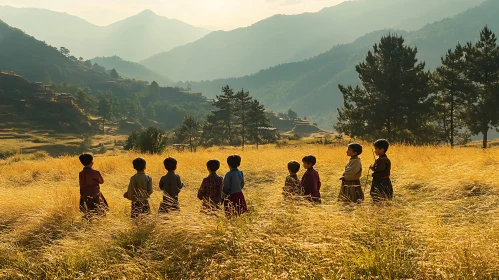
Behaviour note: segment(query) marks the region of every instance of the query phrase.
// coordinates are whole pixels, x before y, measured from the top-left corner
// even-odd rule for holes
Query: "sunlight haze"
[[[92,23],[99,25],[107,25],[136,14],[145,9],[150,9],[159,15],[180,20],[193,25],[207,28],[212,30],[217,29],[229,30],[250,25],[258,21],[276,14],[297,14],[307,12],[315,12],[325,7],[333,6],[346,0],[226,0],[185,0],[181,1],[173,0],[146,0],[142,1],[130,0],[99,0],[77,1],[55,0],[0,0],[0,5],[6,5],[16,7],[23,7],[40,8],[63,12],[80,17]]]

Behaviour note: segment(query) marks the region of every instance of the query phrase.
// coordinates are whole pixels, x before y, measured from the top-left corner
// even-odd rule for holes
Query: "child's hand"
[[[340,180],[344,180],[345,177],[343,176],[338,179]]]
[[[128,192],[125,192],[123,196],[124,198],[129,199],[128,194]]]
[[[371,164],[369,168],[370,169],[374,171],[374,166]]]

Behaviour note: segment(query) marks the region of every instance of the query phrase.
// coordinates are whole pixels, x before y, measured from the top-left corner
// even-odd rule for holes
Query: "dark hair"
[[[216,172],[220,167],[220,161],[216,160],[209,160],[206,165],[207,165],[207,168],[212,172]]]
[[[297,173],[300,169],[300,163],[296,161],[290,161],[288,164],[288,170],[293,173]]]
[[[316,163],[316,157],[312,155],[309,155],[305,156],[302,160],[302,162],[309,163],[313,165],[317,164]]]
[[[165,159],[163,163],[166,170],[170,171],[174,171],[177,167],[177,160],[175,158],[169,157]]]
[[[79,159],[82,164],[82,165],[86,166],[90,165],[93,161],[93,155],[88,153],[86,153],[81,155],[80,154]]]
[[[374,142],[374,147],[378,148],[379,149],[383,148],[385,153],[388,151],[389,146],[389,142],[387,140],[383,139],[380,139]]]
[[[358,154],[356,155],[361,155],[363,150],[362,145],[361,145],[357,143],[352,143],[348,145],[348,149],[349,148],[354,152]]]
[[[142,158],[137,158],[132,161],[132,162],[134,169],[138,171],[143,171],[146,167],[146,160]]]
[[[240,166],[241,162],[241,157],[239,155],[235,154],[234,155],[230,155],[227,159],[227,161],[228,165],[232,168],[236,168]]]

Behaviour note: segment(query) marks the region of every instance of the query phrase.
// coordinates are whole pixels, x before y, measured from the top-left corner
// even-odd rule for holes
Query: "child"
[[[393,189],[392,184],[390,179],[391,163],[386,154],[389,147],[389,141],[381,139],[374,142],[374,153],[380,157],[375,161],[374,165],[371,165],[370,168],[373,172],[372,177],[373,177],[371,189],[370,194],[374,202],[378,202],[386,199],[391,200],[393,197]]]
[[[146,163],[145,159],[141,158],[135,158],[132,163],[134,169],[138,172],[133,176],[131,177],[127,192],[124,195],[124,197],[132,201],[131,206],[131,218],[136,218],[143,214],[150,214],[150,206],[148,200],[153,191],[152,186],[152,178],[145,174],[146,167]]]
[[[240,165],[241,161],[241,157],[238,155],[232,155],[227,158],[227,163],[231,170],[225,175],[223,187],[223,193],[226,197],[224,201],[224,207],[227,215],[235,214],[240,215],[247,211],[247,207],[246,203],[245,198],[242,192],[242,188],[244,187],[244,179],[243,172],[237,169]]]
[[[79,156],[79,161],[83,164],[84,168],[79,174],[80,198],[79,207],[85,218],[90,218],[91,214],[96,214],[104,216],[109,208],[106,200],[100,191],[100,184],[105,183],[99,171],[92,169],[93,163],[93,155],[87,153]]]
[[[286,178],[285,180],[285,184],[283,188],[283,195],[285,199],[292,199],[296,197],[297,196],[302,196],[303,192],[297,174],[300,168],[300,166],[299,162],[294,161],[290,161],[288,164],[288,168],[289,174]]]
[[[319,175],[317,171],[313,168],[316,163],[316,159],[314,155],[305,156],[302,160],[303,166],[307,170],[302,177],[301,184],[305,197],[306,195],[310,201],[320,204],[321,202],[320,191],[321,183]]]
[[[362,167],[360,158],[358,157],[362,152],[362,145],[355,143],[350,143],[348,147],[346,154],[350,157],[350,159],[346,166],[343,174],[341,178],[342,184],[340,191],[339,200],[347,202],[354,202],[358,203],[364,200],[364,195],[361,184],[360,180],[362,173]]]
[[[206,165],[209,173],[211,173],[203,179],[202,183],[198,191],[198,197],[202,202],[202,211],[210,212],[220,209],[220,205],[222,200],[223,178],[217,175],[217,171],[220,167],[220,162],[217,160],[209,160]]]
[[[164,166],[167,171],[167,174],[161,178],[159,184],[159,188],[164,192],[163,196],[163,200],[159,208],[159,213],[167,213],[174,210],[179,210],[178,195],[183,186],[184,186],[178,174],[175,174],[175,170],[177,169],[177,159],[169,157],[164,160]]]

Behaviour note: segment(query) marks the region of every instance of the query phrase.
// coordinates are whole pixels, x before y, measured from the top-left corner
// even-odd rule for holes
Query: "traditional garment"
[[[235,215],[240,215],[246,212],[247,212],[247,205],[245,199],[245,198],[242,192],[237,192],[239,193],[233,193],[224,199],[224,207],[226,214],[230,216]]]
[[[302,177],[301,184],[301,186],[303,190],[304,195],[311,201],[317,203],[321,203],[321,198],[320,191],[321,183],[320,178],[318,173],[315,169],[311,168],[306,171]]]
[[[152,178],[144,173],[144,171],[138,171],[135,175],[130,178],[130,182],[127,191],[125,195],[126,198],[132,201],[131,206],[131,217],[134,218],[141,214],[150,214],[150,208],[148,200],[153,191],[152,186]]]
[[[373,177],[371,189],[370,194],[374,202],[382,201],[387,199],[390,200],[393,198],[393,187],[390,179],[391,171],[391,163],[385,153],[376,160],[373,166],[373,172],[372,177]]]
[[[204,178],[200,187],[198,191],[198,197],[202,202],[202,209],[210,211],[213,210],[218,210],[222,201],[223,178],[215,173],[211,173],[211,174]]]
[[[360,180],[362,173],[362,166],[360,158],[354,155],[349,161],[346,166],[343,174],[339,197],[339,201],[352,202],[360,202],[364,200],[364,195],[361,184]]]
[[[244,177],[243,172],[235,168],[226,174],[223,180],[223,193],[226,197],[224,201],[224,207],[227,215],[239,215],[247,211],[247,206],[242,190],[244,186]]]
[[[107,210],[109,209],[108,203],[100,191],[100,184],[104,184],[104,180],[99,172],[89,167],[84,167],[82,171],[79,174],[80,195],[79,208],[82,213],[87,217],[92,214],[105,215]]]
[[[174,210],[179,210],[178,195],[183,187],[184,186],[181,180],[179,175],[174,173],[173,171],[168,171],[168,173],[160,179],[159,188],[164,192],[163,196],[163,200],[160,205],[159,209],[159,213],[167,213]]]
[[[131,206],[131,218],[133,219],[137,218],[141,215],[146,215],[151,213],[150,206],[148,200],[143,200],[141,201],[132,201]]]
[[[303,196],[303,191],[298,176],[295,174],[291,174],[286,177],[285,182],[282,193],[285,199],[292,199],[295,197],[299,196]]]

